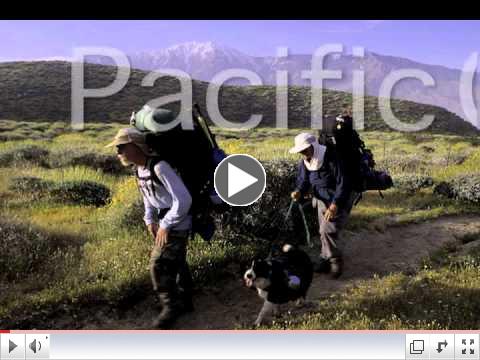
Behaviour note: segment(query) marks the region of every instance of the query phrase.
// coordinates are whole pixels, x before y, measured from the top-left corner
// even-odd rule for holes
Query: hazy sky
[[[386,55],[399,56],[426,63],[444,65],[449,67],[460,68],[472,52],[480,51],[480,21],[438,21],[410,20],[406,21],[392,20],[350,20],[346,21],[322,20],[283,20],[229,21],[209,20],[195,21],[191,20],[121,21],[110,20],[54,21],[0,21],[0,37],[2,44],[0,51],[0,60],[13,60],[41,58],[58,56],[67,57],[72,56],[72,48],[76,46],[105,46],[117,48],[127,53],[136,51],[161,49],[180,43],[190,41],[213,41],[239,50],[247,54],[256,56],[275,55],[277,46],[288,46],[291,53],[310,53],[319,46],[329,43],[342,43],[349,52],[352,46],[363,46],[367,50]]]

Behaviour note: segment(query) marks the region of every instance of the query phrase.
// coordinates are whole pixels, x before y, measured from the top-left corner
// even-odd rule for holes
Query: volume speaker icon
[[[41,342],[35,339],[29,344],[29,348],[36,354],[36,352],[41,350]]]

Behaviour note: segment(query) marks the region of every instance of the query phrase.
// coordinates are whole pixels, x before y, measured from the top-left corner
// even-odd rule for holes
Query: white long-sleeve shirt
[[[143,194],[143,198],[145,209],[144,222],[148,225],[157,221],[158,214],[161,209],[170,209],[160,221],[159,224],[161,228],[179,230],[190,230],[192,221],[191,217],[188,213],[190,209],[192,201],[191,195],[182,180],[166,161],[160,161],[154,166],[154,170],[161,184],[159,184],[152,180],[145,181],[140,179],[151,177],[149,166],[150,159],[145,167],[140,166],[137,168],[140,186]]]

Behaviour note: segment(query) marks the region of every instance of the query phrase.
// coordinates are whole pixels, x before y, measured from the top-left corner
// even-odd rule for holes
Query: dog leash
[[[296,203],[301,214],[302,219],[306,234],[306,238],[308,246],[312,249],[313,245],[311,241],[310,233],[308,227],[308,226],[303,208],[303,206],[293,199],[292,199],[289,206],[285,219],[285,221],[287,221],[291,214],[291,213],[294,203]]]

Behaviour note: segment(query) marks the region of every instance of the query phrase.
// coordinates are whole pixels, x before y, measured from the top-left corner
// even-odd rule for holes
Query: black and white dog
[[[307,253],[300,249],[289,244],[286,244],[282,247],[274,246],[268,258],[264,260],[253,261],[251,268],[246,271],[244,275],[244,281],[246,286],[257,290],[258,294],[264,301],[263,306],[254,324],[257,326],[261,324],[266,316],[278,313],[278,305],[303,298],[305,299],[313,278],[313,265]]]

